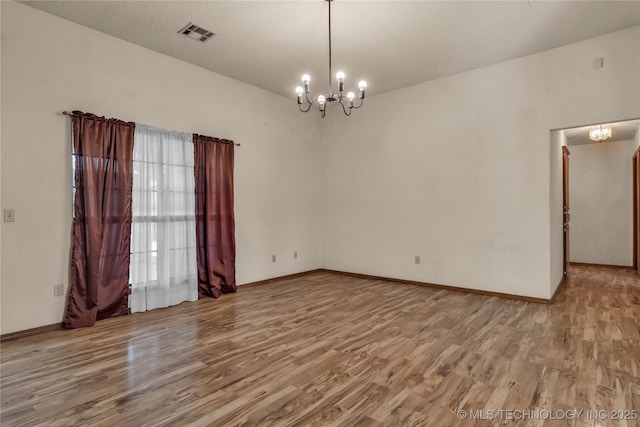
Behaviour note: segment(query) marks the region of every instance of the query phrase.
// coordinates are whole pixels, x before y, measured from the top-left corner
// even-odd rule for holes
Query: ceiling
[[[388,1],[371,1],[335,0],[332,5],[333,49],[333,71],[344,70],[346,90],[357,90],[357,82],[363,78],[369,82],[368,94],[372,95],[546,50],[640,24],[640,1],[634,1]],[[80,24],[284,96],[294,98],[294,89],[303,73],[311,74],[311,94],[327,91],[328,82],[327,2],[323,0],[290,1],[20,1],[25,4]],[[190,22],[215,32],[216,36],[203,44],[177,33]]]
[[[611,126],[612,132],[612,137],[603,142],[612,142],[633,140],[637,132],[640,131],[640,120],[628,120],[614,123],[607,123]],[[590,144],[599,144],[599,142],[590,140],[589,135],[590,126],[585,126],[569,129],[563,131],[566,137],[568,146],[572,146]]]

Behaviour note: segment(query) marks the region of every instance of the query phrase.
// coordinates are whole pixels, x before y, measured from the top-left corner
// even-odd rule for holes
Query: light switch
[[[8,209],[4,209],[3,213],[4,217],[4,222],[15,222],[15,210],[10,208],[6,208]]]

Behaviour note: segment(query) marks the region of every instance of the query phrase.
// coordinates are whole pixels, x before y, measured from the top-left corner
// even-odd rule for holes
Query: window
[[[135,131],[133,163],[132,217],[130,278],[132,286],[131,305],[132,312],[141,311],[197,300],[197,266],[195,244],[195,223],[194,160],[192,134],[166,131],[138,124]]]

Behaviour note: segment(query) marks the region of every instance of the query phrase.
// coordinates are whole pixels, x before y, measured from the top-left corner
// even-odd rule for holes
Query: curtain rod
[[[75,115],[74,114],[65,110],[61,112],[62,115],[71,116]],[[239,147],[242,144],[234,142],[233,143],[234,145]]]

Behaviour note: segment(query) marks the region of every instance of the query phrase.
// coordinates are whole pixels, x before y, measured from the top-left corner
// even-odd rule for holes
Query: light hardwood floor
[[[240,290],[237,294],[99,322],[94,328],[52,332],[1,344],[1,426],[70,426],[244,425],[303,426],[326,425],[356,426],[543,425],[640,425],[639,420],[612,421],[610,410],[640,410],[640,284],[631,271],[577,266],[554,304],[547,305],[318,272],[303,277]],[[555,411],[599,409],[604,411],[588,419],[585,411],[576,421],[537,419],[513,422],[508,413],[494,413],[494,420],[470,420],[472,410],[525,410],[535,408]],[[463,420],[456,413],[466,411],[467,419]],[[542,411],[535,418],[550,417]]]

